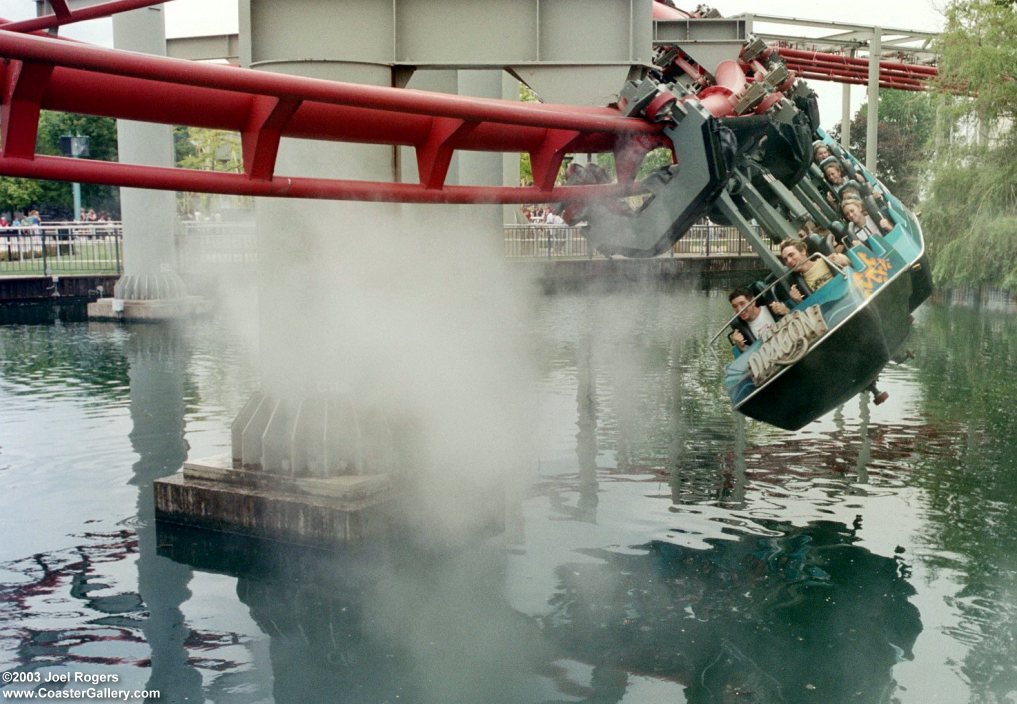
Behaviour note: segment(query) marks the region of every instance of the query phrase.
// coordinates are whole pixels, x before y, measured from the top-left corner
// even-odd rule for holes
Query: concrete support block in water
[[[89,320],[100,321],[155,322],[185,318],[206,314],[209,308],[207,300],[197,296],[184,296],[184,297],[168,299],[130,300],[114,298],[103,298],[88,304],[87,313]]]
[[[184,463],[183,473],[154,482],[156,517],[161,521],[306,545],[329,547],[358,541],[384,533],[388,525],[393,503],[400,493],[391,475],[343,476],[322,479],[287,477],[234,468],[230,457],[220,457]]]
[[[187,297],[188,293],[182,279],[175,271],[138,274],[123,274],[116,284],[114,297],[126,300],[146,300],[163,299],[170,300]]]
[[[411,433],[404,427],[396,434],[388,417],[357,406],[347,395],[323,392],[284,398],[255,392],[233,423],[233,448],[231,456],[184,463],[182,474],[155,483],[156,516],[163,521],[307,545],[332,547],[362,540],[383,532],[395,510],[392,503],[401,493],[402,481],[397,481],[397,471],[409,461],[397,453],[397,436],[407,443]]]

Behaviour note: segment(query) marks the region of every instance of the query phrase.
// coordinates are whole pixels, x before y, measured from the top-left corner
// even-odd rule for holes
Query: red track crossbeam
[[[8,59],[0,70],[2,91],[0,172],[11,175],[156,188],[242,194],[415,202],[539,202],[583,199],[585,190],[603,195],[604,188],[556,188],[554,183],[565,153],[646,152],[665,142],[660,125],[622,116],[614,109],[493,100],[306,78],[122,52],[45,37],[0,31],[0,56]],[[245,171],[241,176],[88,161],[89,177],[74,160],[35,156],[35,134],[40,109],[80,113],[151,122],[222,129],[241,133]],[[421,184],[408,184],[309,178],[275,175],[276,154],[281,137],[415,147]],[[444,181],[452,154],[458,150],[530,153],[536,187],[444,186]]]

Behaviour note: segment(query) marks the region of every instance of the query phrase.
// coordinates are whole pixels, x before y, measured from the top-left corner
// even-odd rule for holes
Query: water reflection
[[[726,300],[692,294],[640,298],[627,295],[547,299],[535,322],[543,366],[541,456],[533,461],[536,480],[511,506],[510,534],[441,556],[373,545],[361,553],[307,556],[280,545],[250,550],[218,535],[195,540],[152,531],[150,482],[176,469],[191,444],[200,458],[229,448],[228,425],[251,388],[236,384],[236,353],[219,330],[196,324],[181,335],[71,324],[0,327],[0,471],[5,482],[0,599],[0,654],[5,668],[117,672],[126,686],[163,688],[163,701],[294,702],[660,702],[1008,701],[1017,690],[1017,414],[1011,401],[1017,364],[1017,321],[982,310],[923,308],[916,330],[914,367],[890,367],[883,380],[896,407],[854,401],[797,434],[775,431],[729,414],[708,352],[698,342],[727,312]]]
[[[900,560],[875,555],[857,545],[856,529],[832,522],[818,522],[802,528],[770,522],[763,524],[781,537],[765,538],[748,536],[736,541],[716,541],[708,551],[693,550],[658,540],[643,547],[639,555],[592,549],[588,554],[598,562],[562,565],[558,570],[559,585],[550,615],[542,619],[545,633],[570,656],[592,665],[615,694],[598,691],[594,678],[584,684],[593,690],[584,701],[619,702],[626,673],[639,673],[682,683],[688,702],[799,702],[884,701],[893,687],[892,667],[910,654],[922,626],[917,609],[907,599],[916,592],[904,578]]]
[[[81,322],[87,320],[87,300],[77,299],[72,301],[64,300],[45,303],[0,303],[0,325],[46,325],[58,322]]]
[[[220,535],[169,525],[160,525],[160,553],[193,567],[228,574],[237,578],[237,595],[269,640],[271,671],[259,673],[263,680],[270,681],[273,700],[278,703],[403,701],[436,704],[455,702],[534,702],[540,699],[533,674],[548,655],[536,623],[510,608],[504,596],[505,558],[503,551],[486,544],[442,556],[406,550],[404,544],[371,543],[336,554]]]
[[[180,606],[192,596],[187,587],[192,570],[157,555],[152,481],[178,471],[189,450],[185,438],[185,393],[190,359],[184,331],[172,325],[124,326],[94,323],[77,327],[88,333],[71,338],[80,344],[69,344],[50,329],[23,327],[6,336],[7,368],[4,377],[23,385],[26,397],[36,398],[38,385],[44,384],[63,397],[72,398],[88,385],[91,404],[109,399],[118,405],[127,402],[131,424],[127,437],[135,458],[128,483],[135,485],[135,514],[113,531],[89,531],[74,537],[82,543],[71,549],[47,552],[5,564],[6,571],[22,578],[4,587],[6,621],[22,625],[15,645],[22,670],[53,669],[93,672],[96,667],[114,668],[123,686],[160,691],[162,702],[204,701],[200,675],[190,663],[188,649],[202,638],[187,627]],[[137,567],[136,581],[122,575],[120,564]],[[140,670],[122,670],[128,664],[144,667]],[[110,461],[115,465],[126,458],[121,455]],[[8,643],[15,639],[9,631],[4,635]],[[138,677],[147,671],[147,680]]]
[[[891,668],[908,657],[922,627],[903,561],[879,556],[857,545],[857,527],[821,521],[802,528],[769,522],[774,537],[747,536],[737,541],[719,541],[704,552],[658,541],[623,552],[599,549],[583,551],[592,561],[560,564],[548,615],[533,617],[511,608],[504,594],[505,560],[490,543],[437,559],[381,546],[334,556],[161,525],[160,552],[190,566],[237,576],[237,594],[270,642],[272,697],[279,703],[408,701],[415,702],[622,702],[640,678],[672,683],[688,702],[822,702],[887,701],[895,687]]]
[[[577,505],[577,519],[592,523],[596,523],[596,508],[598,503],[597,458],[597,420],[598,408],[596,378],[591,361],[591,339],[588,333],[581,337],[578,349],[577,366],[577,413],[576,454],[579,471],[579,499]]]
[[[146,610],[140,627],[151,650],[151,673],[144,689],[159,691],[162,699],[174,702],[204,702],[201,675],[190,663],[186,644],[192,635],[181,611],[181,605],[191,597],[188,584],[192,576],[191,569],[157,555],[153,481],[178,472],[187,456],[188,446],[184,436],[185,398],[184,388],[190,358],[183,332],[176,324],[131,325],[128,352],[130,367],[130,408],[133,425],[129,437],[138,458],[132,468],[132,482],[138,489],[136,528],[138,547],[138,594]]]
[[[6,328],[0,339],[0,372],[10,395],[47,399],[73,397],[85,391],[91,405],[123,402],[128,386],[128,363],[123,347],[127,336],[120,330],[109,328],[99,329],[76,324],[68,326],[22,325]]]
[[[960,588],[946,598],[961,617],[948,631],[953,638],[971,647],[963,662],[950,664],[971,686],[974,700],[1003,701],[1017,693],[1017,530],[1017,456],[1012,439],[1017,435],[1017,408],[1013,402],[1013,379],[1017,377],[1017,323],[1012,314],[953,307],[927,309],[921,323],[925,332],[916,351],[922,363],[917,374],[925,394],[930,425],[945,442],[935,445],[924,442],[917,448],[921,471],[914,478],[929,494],[930,529],[923,542],[931,550],[928,559],[933,569],[957,576]]]

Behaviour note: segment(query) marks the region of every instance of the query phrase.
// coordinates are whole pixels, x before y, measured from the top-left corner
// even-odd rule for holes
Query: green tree
[[[963,96],[951,102],[957,115],[974,114],[988,121],[1017,117],[1017,47],[1013,40],[1017,29],[1017,13],[1012,3],[993,0],[955,0],[947,6],[945,30],[940,36],[938,46],[941,56],[937,83],[946,96]]]
[[[1017,46],[1011,38],[1017,35],[1017,17],[1012,4],[989,0],[958,0],[947,6],[945,30],[938,41],[941,58],[938,86],[941,129],[937,133],[937,155],[928,199],[923,203],[923,222],[938,284],[1017,289],[1017,160],[1012,159],[1017,143]]]
[[[183,125],[176,125],[173,130],[174,150],[174,154],[175,164],[179,166],[186,161],[196,156],[197,152],[194,142],[191,139],[190,132],[191,128]]]
[[[88,136],[90,141],[90,152],[88,158],[113,161],[117,160],[117,146],[115,121],[109,118],[45,111],[41,111],[39,120],[36,149],[37,153],[45,155],[60,155],[60,137],[66,135],[79,135]],[[73,216],[73,194],[69,183],[5,177],[0,177],[0,212],[10,212],[23,211],[32,206],[37,206],[58,217],[69,218]],[[115,215],[119,215],[119,191],[115,187],[87,184],[81,184],[82,201],[85,206],[110,212]]]
[[[47,155],[60,155],[60,137],[66,135],[80,135],[89,137],[89,159],[109,161],[116,161],[118,157],[115,119],[70,113],[43,111],[40,115],[36,152]],[[66,217],[77,216],[73,212],[73,194],[69,183],[48,181],[40,183],[42,192],[39,198],[39,204]],[[119,213],[119,191],[117,187],[93,184],[81,184],[81,197],[83,207],[109,212],[115,215]]]
[[[43,190],[41,181],[30,179],[0,176],[0,213],[11,213],[12,219],[40,202]]]
[[[191,127],[178,127],[174,134],[175,155],[177,166],[190,169],[236,173],[242,172],[243,168],[242,145],[239,133],[214,129]],[[208,194],[190,193],[178,193],[178,210],[189,214],[198,211],[207,212],[214,197]]]
[[[893,194],[909,207],[916,208],[922,193],[922,188],[927,182],[931,143],[936,117],[935,98],[930,94],[910,91],[884,90],[880,92],[876,173]],[[850,127],[850,150],[857,155],[864,155],[867,147],[867,122],[868,104],[863,104],[852,120]],[[830,132],[836,139],[840,139],[841,130],[839,124]]]
[[[243,169],[242,151],[239,133],[213,129],[191,127],[185,128],[189,145],[178,145],[177,150],[178,166],[185,168],[212,171],[239,173]]]

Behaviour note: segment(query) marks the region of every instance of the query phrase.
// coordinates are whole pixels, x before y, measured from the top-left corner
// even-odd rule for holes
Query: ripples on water
[[[1017,697],[1017,527],[1012,380],[1017,369],[1017,332],[1008,314],[941,307],[923,308],[915,338],[916,363],[888,370],[881,382],[892,398],[880,408],[855,400],[796,434],[733,418],[720,391],[719,367],[705,342],[728,311],[723,295],[678,292],[544,298],[530,332],[538,361],[538,447],[524,496],[510,507],[505,535],[440,557],[387,544],[330,556],[154,528],[150,482],[177,471],[184,458],[220,454],[229,450],[229,424],[258,382],[246,354],[218,322],[193,323],[184,328],[66,323],[0,326],[0,478],[4,485],[3,544],[0,554],[0,656],[6,670],[114,672],[126,688],[159,688],[165,701],[658,702],[848,702],[1007,701]]]

